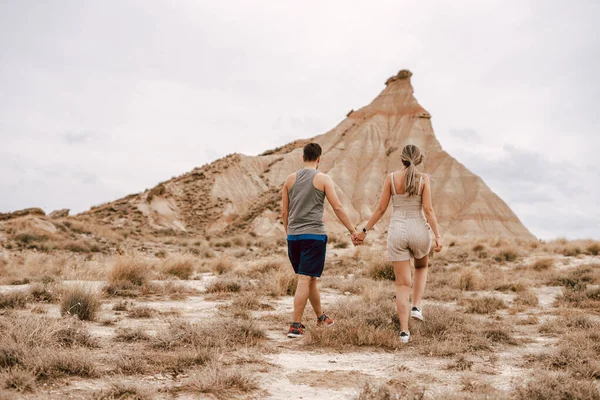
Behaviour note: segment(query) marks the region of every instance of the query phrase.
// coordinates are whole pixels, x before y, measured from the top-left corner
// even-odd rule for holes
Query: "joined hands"
[[[366,234],[363,232],[356,232],[356,231],[351,234],[351,236],[353,245],[356,246],[363,245],[366,237]]]

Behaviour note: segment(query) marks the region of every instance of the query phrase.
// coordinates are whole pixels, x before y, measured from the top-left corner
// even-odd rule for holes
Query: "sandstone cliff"
[[[361,224],[368,219],[377,202],[383,180],[388,173],[401,168],[399,153],[404,145],[411,143],[420,147],[427,157],[419,169],[431,175],[434,205],[443,233],[460,236],[489,236],[534,238],[509,207],[479,178],[443,150],[433,131],[430,114],[419,104],[413,95],[410,71],[403,70],[387,80],[385,89],[367,106],[349,113],[346,118],[330,131],[310,139],[319,143],[325,149],[320,169],[331,176],[337,184],[339,194],[353,221]],[[174,230],[198,234],[225,234],[237,231],[253,232],[260,235],[281,235],[280,210],[280,187],[286,176],[302,166],[301,148],[309,140],[298,140],[280,148],[268,151],[256,157],[233,154],[161,184],[149,191],[92,209],[85,214],[113,226],[134,226],[139,231],[150,229],[156,231]],[[329,207],[324,218],[330,232],[343,232],[343,228]],[[384,231],[390,212],[378,226],[380,232]]]

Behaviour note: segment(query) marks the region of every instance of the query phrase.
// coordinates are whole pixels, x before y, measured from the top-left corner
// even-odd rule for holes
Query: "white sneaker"
[[[400,333],[400,341],[403,343],[408,343],[410,339],[410,332],[404,332],[404,331]]]
[[[412,307],[411,312],[411,318],[417,319],[418,320],[423,321],[423,317],[422,313],[420,309],[416,307]]]

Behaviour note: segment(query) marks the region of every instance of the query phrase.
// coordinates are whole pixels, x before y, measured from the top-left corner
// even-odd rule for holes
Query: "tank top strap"
[[[420,195],[421,195],[422,179],[422,174],[420,177],[418,190],[417,194]]]
[[[394,173],[392,173],[391,176],[391,181],[393,193],[395,195],[397,195],[395,185],[394,177]]]

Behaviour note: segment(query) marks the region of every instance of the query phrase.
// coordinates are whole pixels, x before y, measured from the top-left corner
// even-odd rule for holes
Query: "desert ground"
[[[446,238],[445,249],[432,258],[423,307],[425,322],[411,321],[412,342],[401,345],[394,299],[393,268],[384,258],[383,236],[355,249],[347,237],[331,236],[326,267],[320,283],[324,310],[337,321],[332,328],[317,328],[313,311],[308,304],[304,322],[309,330],[303,339],[287,339],[296,279],[287,260],[285,240],[252,236],[205,237],[201,239],[169,234],[126,247],[125,238],[113,237],[106,243],[89,243],[83,233],[75,233],[72,241],[53,242],[53,234],[17,231],[5,225],[0,239],[0,399],[265,399],[600,399],[600,243],[591,241],[524,241],[501,239]]]

